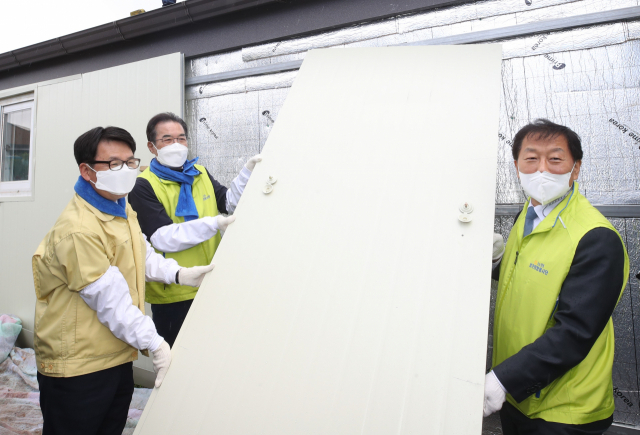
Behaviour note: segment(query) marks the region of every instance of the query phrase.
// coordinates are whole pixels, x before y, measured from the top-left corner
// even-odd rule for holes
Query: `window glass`
[[[0,181],[21,181],[29,179],[29,163],[31,128],[31,108],[30,108],[3,113],[3,125],[1,163],[1,176]]]

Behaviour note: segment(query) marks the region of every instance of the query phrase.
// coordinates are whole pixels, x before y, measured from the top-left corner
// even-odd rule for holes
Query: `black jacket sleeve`
[[[128,200],[131,206],[137,214],[138,219],[142,232],[150,239],[156,231],[158,229],[164,226],[173,224],[173,222],[166,212],[164,207],[158,199],[149,181],[143,178],[137,177],[135,186],[128,196]]]
[[[226,201],[226,193],[228,189],[224,186],[223,186],[216,180],[211,175],[207,169],[207,174],[213,186],[215,194],[217,206],[219,213],[227,214]]]
[[[502,265],[502,258],[501,260],[500,258],[499,263],[496,267],[492,269],[492,276],[491,274],[492,279],[497,281],[499,280],[500,270],[500,269]]]
[[[545,387],[581,362],[585,358],[604,329],[616,306],[624,279],[624,247],[618,235],[608,228],[597,228],[588,232],[578,244],[573,261],[561,289],[557,310],[554,316],[556,324],[535,341],[494,368],[494,372],[502,384],[517,402],[521,402],[531,395]]]
[[[496,267],[492,269],[492,279],[498,281],[499,279],[500,271],[502,259],[501,259]],[[514,221],[514,225],[517,220],[519,216],[522,211],[519,211],[515,216]]]

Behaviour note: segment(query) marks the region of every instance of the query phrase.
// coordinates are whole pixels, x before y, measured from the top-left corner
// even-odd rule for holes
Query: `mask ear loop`
[[[575,168],[575,166],[577,162],[578,161],[574,161],[574,164],[570,173],[570,177],[571,179],[571,174],[572,174]],[[573,188],[573,183],[576,181],[572,182],[571,188]]]
[[[520,177],[518,177],[518,183],[520,186],[523,197],[524,195],[525,201],[529,199],[529,197],[524,190],[523,185],[522,187],[522,182]],[[516,169],[518,173],[520,173],[519,168],[516,163]]]
[[[543,216],[546,217],[547,217],[548,214],[544,212],[547,208],[548,207],[556,202],[555,200],[545,206],[542,211]],[[570,170],[570,174],[572,174],[574,169],[577,162],[574,162],[574,164],[571,171]],[[573,187],[573,182],[572,185],[570,188],[571,190]],[[566,197],[566,193],[565,195],[562,197]],[[563,224],[564,226],[564,223]]]
[[[88,163],[85,163],[87,167],[88,167],[97,174],[97,171],[91,167]],[[89,180],[92,184],[96,185],[96,183],[91,180]]]

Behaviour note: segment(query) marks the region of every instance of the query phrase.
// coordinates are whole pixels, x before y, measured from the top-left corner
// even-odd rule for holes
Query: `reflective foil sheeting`
[[[640,21],[634,21],[632,22],[628,22],[626,23],[627,29],[627,36],[629,40],[634,39],[640,39]]]
[[[557,32],[541,34],[519,39],[508,40],[501,42],[503,49],[503,58],[506,59],[517,57],[534,56],[567,51],[592,48],[618,44],[627,41],[624,23],[613,24],[593,27],[561,32]]]
[[[280,73],[256,76],[225,81],[200,85],[187,86],[185,94],[187,101],[192,100],[212,97],[230,94],[242,93],[264,89],[273,89],[291,86],[297,74],[297,70]]]
[[[640,296],[638,280],[635,276],[640,269],[640,219],[631,219],[609,218],[612,223],[622,236],[630,258],[630,272],[629,281],[624,293],[615,310],[613,316],[615,335],[615,353],[613,369],[613,379],[615,410],[614,421],[640,427],[640,398],[639,389],[640,381],[638,377],[637,365],[640,349],[640,339],[635,333],[640,326]]]
[[[523,0],[492,0],[472,3],[428,12],[400,16],[373,23],[365,23],[329,32],[249,47],[238,50],[192,59],[187,62],[186,77],[195,77],[302,59],[308,49],[333,47],[390,46],[485,30],[497,29],[514,25],[629,7],[638,5],[638,0],[536,0],[527,5]],[[628,27],[623,33],[612,27],[608,35],[606,27],[595,32],[567,35],[563,31],[514,40],[505,41],[505,58],[527,56],[606,45],[623,41],[626,35],[627,40],[640,38],[640,26],[637,22],[620,24]]]
[[[291,54],[309,50],[309,49],[336,46],[355,41],[371,39],[382,36],[397,33],[397,27],[395,18],[374,23],[358,25],[342,29],[311,36],[255,46],[242,49],[242,58],[245,62],[285,54]]]
[[[609,46],[508,59],[503,62],[503,95],[501,104],[496,203],[515,203],[523,200],[511,152],[513,137],[518,129],[537,118],[545,118],[570,127],[581,136],[584,155],[579,177],[580,189],[591,202],[597,204],[640,204],[640,134],[634,133],[640,130],[640,64],[640,41],[634,40]]]
[[[276,74],[266,75],[250,77],[246,79],[246,92],[261,90],[283,88],[287,88],[291,87],[298,72],[297,70]]]
[[[289,87],[264,89],[264,86],[271,86],[272,82],[262,80],[248,84],[254,90],[241,93],[216,96],[189,101],[187,107],[187,120],[191,132],[190,145],[192,156],[198,155],[200,164],[204,165],[217,180],[227,187],[237,175],[246,161],[252,156],[260,152],[275,122],[289,90]]]
[[[215,96],[245,92],[246,87],[245,86],[246,79],[243,78],[219,82],[200,85],[186,86],[185,97],[188,100],[193,100],[203,98],[209,98]]]
[[[529,11],[533,9],[544,8],[551,6],[575,2],[575,0],[548,0],[532,1],[528,6],[525,1],[515,0],[499,0],[497,1],[487,1],[470,3],[430,12],[403,17],[398,19],[398,27],[400,32],[404,33],[429,27],[443,26],[460,22],[476,20],[504,15],[514,14],[521,11]]]
[[[424,13],[403,16],[374,23],[367,23],[339,30],[306,37],[275,42],[242,49],[242,59],[247,62],[288,54],[300,53],[315,48],[351,46],[383,46],[400,44],[473,32],[500,28],[533,22],[568,17],[639,5],[636,0],[538,0],[528,5],[520,0],[493,0],[462,5]],[[576,40],[566,42],[577,48],[591,44],[604,45],[611,43],[605,34],[595,35],[591,33],[594,38],[583,40],[578,34]],[[533,43],[527,40],[508,47],[508,57],[524,56],[535,41],[532,36]],[[372,41],[366,45],[356,44],[361,41]],[[559,46],[555,51],[563,51]]]
[[[449,36],[463,32],[488,30],[528,23],[562,18],[623,8],[637,6],[637,0],[583,0],[533,1],[528,6],[526,2],[515,0],[498,0],[473,3],[426,13],[398,17],[398,30],[401,34],[429,28],[433,29],[433,37]]]
[[[185,75],[187,78],[196,77],[225,72],[234,71],[291,61],[304,59],[306,52],[282,55],[278,55],[268,58],[245,62],[242,58],[242,50],[233,51],[191,59],[186,62]]]
[[[403,37],[403,42],[412,42],[456,35],[472,32],[502,28],[516,25],[593,13],[628,7],[637,6],[637,0],[580,0],[567,2],[544,2],[534,7],[535,1],[529,6],[522,2],[499,1],[483,2],[483,10],[474,15],[471,5],[464,5],[439,11],[403,17],[398,17],[398,28]],[[423,36],[418,38],[414,37],[404,39],[404,35],[408,36],[421,29]],[[483,15],[490,7],[496,12],[492,15]],[[454,12],[465,12],[459,15],[452,14]],[[446,15],[446,20],[437,19]],[[429,28],[431,32],[425,32]]]
[[[537,10],[517,12],[517,24],[524,24],[532,22],[544,21],[552,19],[565,18],[585,14],[609,11],[615,9],[637,6],[636,0],[581,0],[552,7],[536,9]]]
[[[185,75],[187,77],[194,77],[249,68],[271,64],[269,60],[243,61],[241,50],[234,50],[234,51],[216,54],[192,59],[188,61]]]

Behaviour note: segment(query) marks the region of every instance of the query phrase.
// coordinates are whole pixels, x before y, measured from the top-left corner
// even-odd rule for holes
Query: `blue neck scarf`
[[[185,221],[195,220],[199,217],[195,202],[193,198],[192,189],[192,185],[196,176],[201,172],[193,166],[198,161],[198,157],[192,160],[187,160],[183,166],[182,171],[173,170],[161,164],[154,158],[151,162],[150,167],[150,171],[160,178],[164,180],[180,183],[180,191],[176,208],[175,215],[184,217]]]
[[[80,175],[74,189],[77,194],[91,205],[103,213],[124,218],[127,219],[126,208],[126,201],[124,197],[117,200],[117,203],[107,199],[98,194],[89,182],[84,180]]]

